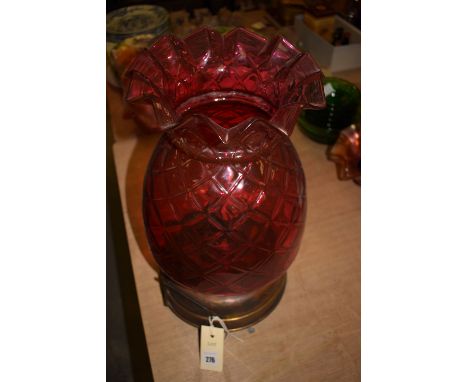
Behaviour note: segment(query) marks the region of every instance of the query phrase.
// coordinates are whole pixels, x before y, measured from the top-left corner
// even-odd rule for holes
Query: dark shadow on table
[[[106,258],[106,361],[107,381],[114,382],[153,381],[152,371],[140,311],[124,223],[113,155],[111,147],[112,143],[110,128],[108,120],[107,135],[107,153],[106,228],[107,243]]]

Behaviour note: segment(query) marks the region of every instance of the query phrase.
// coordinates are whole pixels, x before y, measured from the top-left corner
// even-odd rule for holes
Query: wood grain
[[[299,254],[288,272],[288,281],[284,297],[274,312],[255,327],[255,332],[251,334],[244,330],[237,334],[244,342],[229,337],[225,345],[224,369],[222,373],[199,370],[198,330],[184,323],[163,305],[155,268],[145,237],[141,209],[142,182],[147,163],[159,137],[155,135],[137,135],[134,123],[123,118],[121,100],[113,89],[108,90],[110,108],[117,137],[113,147],[129,245],[148,348],[155,380],[160,381],[329,381],[341,382],[360,380],[360,188],[350,181],[342,182],[337,179],[334,164],[326,159],[324,146],[311,141],[296,128],[292,140],[302,161],[307,181],[308,210],[305,230]],[[114,113],[121,114],[114,120]]]

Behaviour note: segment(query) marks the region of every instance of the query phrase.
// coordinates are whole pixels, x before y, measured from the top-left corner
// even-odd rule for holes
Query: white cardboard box
[[[324,67],[332,72],[336,72],[358,68],[361,66],[361,35],[360,30],[355,27],[338,16],[334,16],[335,20],[335,27],[341,26],[345,31],[349,31],[351,35],[349,45],[339,46],[335,46],[310,29],[303,21],[304,15],[296,15],[294,26],[299,39],[298,46],[302,49],[311,53],[314,58],[316,59],[320,66]]]

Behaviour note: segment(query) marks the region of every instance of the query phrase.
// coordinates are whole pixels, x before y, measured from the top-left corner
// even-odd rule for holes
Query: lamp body
[[[160,268],[161,284],[166,303],[183,319],[195,325],[205,323],[210,315],[219,315],[232,330],[246,327],[265,317],[278,303],[284,290],[286,271],[297,254],[304,227],[306,212],[305,178],[299,158],[289,138],[301,108],[305,106],[319,108],[325,105],[320,71],[312,59],[281,38],[269,42],[262,37],[242,29],[235,30],[224,36],[205,28],[182,41],[168,36],[156,42],[151,49],[137,57],[127,71],[127,98],[138,120],[148,131],[163,131],[148,166],[144,186],[143,211],[147,236],[153,254]]]

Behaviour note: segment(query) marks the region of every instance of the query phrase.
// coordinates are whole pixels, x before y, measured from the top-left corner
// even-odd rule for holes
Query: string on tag
[[[216,314],[216,312],[212,311],[195,300],[175,287],[175,285],[169,279],[165,278],[163,283],[159,278],[155,278],[160,285],[162,289],[163,297],[164,299],[165,293],[164,287],[167,287],[176,291],[181,294],[186,298],[210,314]],[[244,343],[244,340],[230,332],[223,320],[219,316],[215,315],[211,315],[207,318],[210,324],[210,336],[213,336],[212,327],[214,327],[213,323],[216,321],[220,324],[223,329],[225,333],[225,340],[230,334],[239,341]]]
[[[221,326],[223,329],[225,333],[225,340],[230,335],[235,338],[241,342],[244,342],[244,340],[242,339],[230,332],[225,323],[219,316],[209,316],[208,319],[210,326],[210,335],[213,336],[212,331],[213,326],[214,328],[214,322],[218,322]]]

